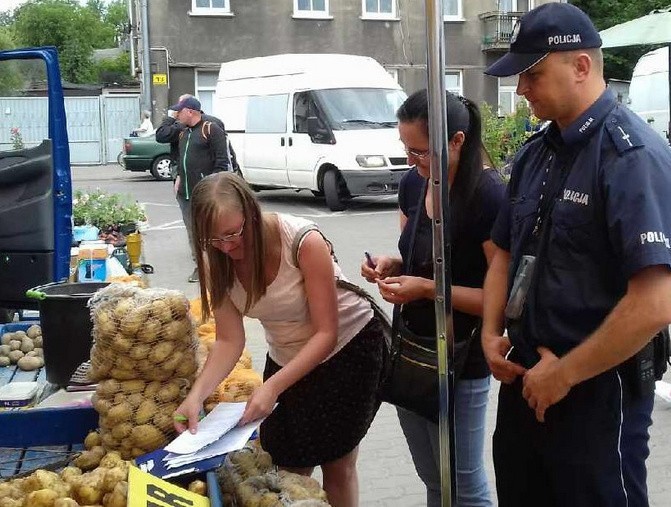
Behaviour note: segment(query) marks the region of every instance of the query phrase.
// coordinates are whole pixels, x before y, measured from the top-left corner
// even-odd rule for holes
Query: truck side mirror
[[[307,117],[308,127],[308,133],[313,143],[324,144],[335,144],[335,140],[332,133],[329,129],[323,127],[318,118],[314,116]]]

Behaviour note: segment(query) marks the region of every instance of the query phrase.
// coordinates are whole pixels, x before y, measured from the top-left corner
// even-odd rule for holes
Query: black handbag
[[[436,350],[425,345],[435,342],[435,337],[424,337],[416,334],[408,328],[401,306],[395,304],[393,316],[391,350],[385,377],[381,384],[379,392],[381,400],[415,413],[437,424],[439,416],[439,382]],[[466,340],[455,342],[453,367],[456,381],[463,371],[471,342],[474,337],[479,336],[479,324]],[[419,207],[413,222],[413,232],[410,240],[411,250],[405,264],[405,272],[409,272],[414,252],[415,233],[418,227],[421,207],[424,202],[425,192],[420,192]]]

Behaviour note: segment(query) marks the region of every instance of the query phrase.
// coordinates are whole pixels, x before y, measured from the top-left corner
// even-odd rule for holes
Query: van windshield
[[[330,89],[313,91],[327,117],[331,128],[335,130],[351,130],[371,128],[384,128],[395,127],[397,123],[396,112],[407,96],[402,90],[392,89],[346,88],[344,89]]]

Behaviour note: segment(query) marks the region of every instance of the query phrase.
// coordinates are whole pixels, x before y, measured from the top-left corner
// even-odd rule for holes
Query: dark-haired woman
[[[217,173],[204,178],[196,185],[191,198],[194,244],[198,245],[197,258],[204,321],[213,314],[216,325],[216,339],[201,373],[176,413],[187,418],[189,430],[195,432],[202,403],[235,366],[245,345],[244,315],[258,319],[264,327],[269,350],[265,368],[263,385],[254,391],[246,406],[240,425],[264,418],[260,431],[261,446],[271,455],[274,465],[309,477],[317,465],[323,469],[323,484],[330,504],[336,507],[356,507],[358,503],[357,456],[359,443],[367,431],[378,409],[377,392],[382,366],[383,338],[381,325],[374,315],[370,303],[356,293],[337,287],[334,278],[343,276],[331,255],[330,247],[317,230],[304,231],[315,225],[303,218],[279,213],[263,213],[251,189],[242,179],[231,173]],[[183,432],[188,425],[175,422],[176,429]]]
[[[480,346],[479,327],[483,301],[482,286],[492,250],[490,231],[504,196],[505,184],[496,169],[483,168],[480,114],[476,104],[448,92],[448,181],[450,190],[452,286],[453,323],[456,341],[469,344],[459,348],[461,356],[454,363],[463,365],[458,369],[455,393],[457,498],[457,506],[490,506],[491,502],[483,460],[485,416],[490,380],[490,374]],[[374,269],[364,262],[360,272],[368,281],[376,283],[384,300],[400,307],[399,317],[407,329],[422,339],[422,346],[435,350],[435,323],[431,217],[432,213],[432,193],[426,191],[430,168],[427,92],[423,90],[408,97],[397,113],[400,137],[405,146],[409,164],[414,166],[401,181],[399,192],[401,232],[398,244],[401,257],[373,256]],[[405,409],[398,408],[398,415],[418,474],[427,487],[427,506],[440,506],[440,469],[438,427],[436,423]]]

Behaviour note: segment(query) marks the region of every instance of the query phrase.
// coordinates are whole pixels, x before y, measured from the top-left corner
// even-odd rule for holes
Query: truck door
[[[287,120],[288,94],[277,95],[249,96],[247,104],[247,114],[244,145],[244,163],[245,173],[251,182],[262,185],[279,186],[288,186],[289,182],[287,174],[286,155],[291,135],[287,135]]]
[[[26,290],[37,285],[68,278],[69,272],[72,203],[69,150],[64,103],[56,48],[33,48],[0,51],[0,309],[0,318],[8,315],[7,309],[35,308],[35,303],[25,297]]]

